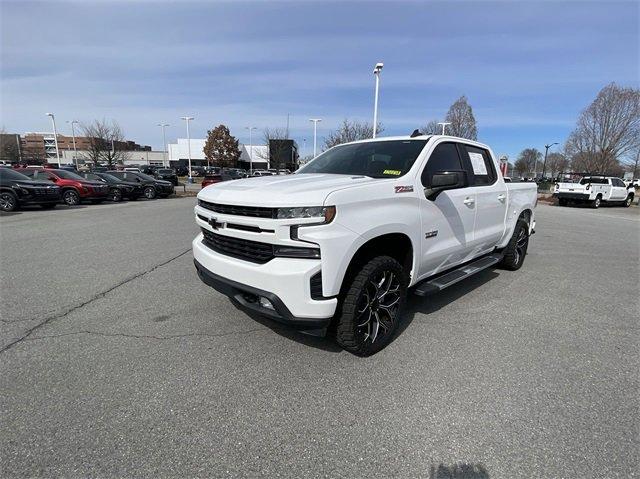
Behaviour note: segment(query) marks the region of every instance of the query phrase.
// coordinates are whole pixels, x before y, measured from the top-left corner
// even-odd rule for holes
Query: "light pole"
[[[188,181],[189,183],[193,183],[192,171],[191,160],[190,137],[189,122],[194,119],[194,117],[184,116],[186,117],[181,117],[181,119],[186,121],[187,132],[188,148],[188,167],[189,171],[188,176]]]
[[[375,89],[374,106],[373,129],[373,133],[372,137],[376,139],[378,116],[378,107],[379,85],[379,79],[381,71],[383,67],[383,63],[379,62],[374,68],[373,72],[375,76]]]
[[[252,131],[257,129],[257,127],[249,126],[250,127],[245,127],[245,129],[249,130],[249,134],[250,146],[249,150],[250,164],[250,169],[249,176],[253,175],[252,174],[252,156],[253,152],[252,145]]]
[[[77,170],[78,168],[78,164],[77,153],[75,135],[74,124],[79,123],[77,120],[71,120],[73,121],[68,121],[66,122],[71,124],[72,133],[72,137],[74,154],[74,160],[76,168]]]
[[[560,144],[556,142],[553,143],[545,145],[545,153],[544,157],[542,174],[542,178],[544,181],[545,176],[546,166],[547,156],[549,148],[550,148],[555,145]],[[534,177],[535,179],[535,174]]]
[[[162,128],[163,142],[163,166],[167,168],[166,159],[166,142],[165,127],[170,126],[169,124],[160,123],[160,124],[156,125]]]
[[[437,124],[442,126],[442,135],[445,135],[445,130],[446,126],[450,125],[452,123],[450,122],[438,122]]]
[[[316,118],[311,118],[313,119],[309,119],[309,121],[313,122],[314,126],[313,153],[313,157],[315,158],[316,157],[317,145],[317,123],[322,121],[322,119]]]
[[[55,122],[55,118],[53,113],[46,113],[46,115],[51,117],[53,128],[54,138],[56,151],[56,155],[59,169],[61,166],[60,157],[58,145],[57,134],[56,126]]]

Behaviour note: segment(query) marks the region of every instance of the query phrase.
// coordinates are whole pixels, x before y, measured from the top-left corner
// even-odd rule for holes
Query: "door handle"
[[[497,195],[499,196],[497,197],[500,202],[504,202],[506,199],[506,195],[502,194],[499,194],[501,195]]]
[[[463,203],[468,206],[470,206],[474,205],[475,201],[473,198],[470,198],[468,197],[464,199]]]

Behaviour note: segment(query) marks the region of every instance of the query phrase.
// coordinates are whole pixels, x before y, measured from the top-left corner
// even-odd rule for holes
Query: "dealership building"
[[[184,138],[178,138],[176,143],[170,143],[168,146],[170,164],[172,167],[179,166],[188,166],[189,148],[190,144],[191,166],[207,166],[207,161],[205,157],[204,150],[206,139],[191,139],[189,144],[188,140]],[[269,148],[265,145],[252,145],[238,144],[241,153],[237,167],[249,170],[252,164],[252,169],[268,169],[270,164],[269,159]]]

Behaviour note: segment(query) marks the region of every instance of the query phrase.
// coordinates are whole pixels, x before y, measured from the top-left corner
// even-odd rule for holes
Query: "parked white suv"
[[[334,321],[337,340],[342,347],[358,355],[372,354],[388,344],[397,328],[409,287],[418,295],[427,295],[447,287],[483,269],[498,264],[514,271],[522,266],[534,224],[534,209],[537,199],[535,183],[504,183],[495,156],[486,145],[454,137],[413,135],[362,141],[340,145],[323,153],[292,175],[244,179],[207,186],[199,194],[195,214],[201,232],[193,241],[194,262],[201,280],[232,298],[239,305],[312,334],[324,334]]]
[[[583,203],[588,203],[594,208],[598,208],[603,202],[616,203],[627,207],[631,205],[634,199],[635,189],[631,186],[627,186],[622,179],[614,177],[598,176],[585,176],[577,183],[556,183],[554,190],[553,196],[557,198],[560,206],[567,206],[570,202]]]

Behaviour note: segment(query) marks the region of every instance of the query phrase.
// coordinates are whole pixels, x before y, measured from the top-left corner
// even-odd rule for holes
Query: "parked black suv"
[[[60,188],[52,183],[47,181],[35,181],[24,175],[9,168],[0,168],[0,211],[8,212],[16,210],[21,206],[30,204],[39,205],[47,209],[55,208],[56,204],[60,201]]]
[[[115,202],[119,202],[124,198],[132,200],[136,200],[143,195],[143,187],[140,183],[122,180],[110,174],[101,172],[84,172],[79,174],[87,179],[107,183],[110,189],[109,191],[108,198]]]
[[[175,170],[172,168],[160,168],[156,169],[153,176],[157,179],[161,180],[170,181],[174,186],[178,186],[178,177]]]
[[[166,197],[174,193],[174,185],[170,182],[156,179],[143,173],[127,171],[109,171],[108,174],[112,175],[122,180],[139,183],[143,186],[143,194],[148,199],[153,199],[157,196],[162,197]]]

